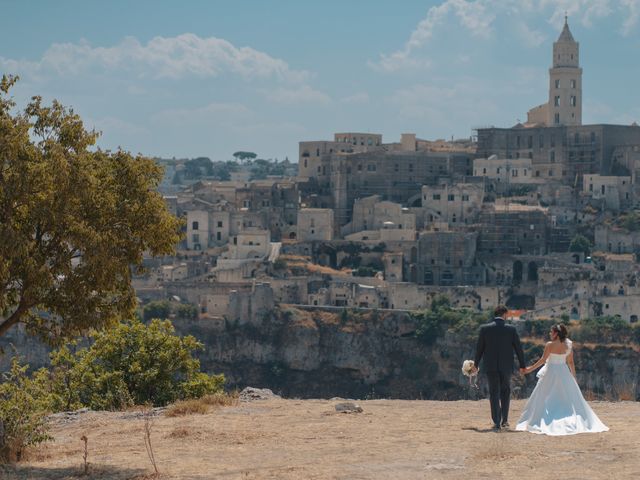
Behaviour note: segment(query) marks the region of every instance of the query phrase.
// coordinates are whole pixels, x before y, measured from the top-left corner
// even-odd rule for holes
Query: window
[[[453,194],[449,194],[448,197],[448,201],[454,201],[455,199],[455,195]]]
[[[376,170],[376,165],[374,164],[368,164],[367,166],[367,170],[373,172],[377,171]]]
[[[517,148],[520,148],[520,136],[516,136],[516,144]]]
[[[555,124],[559,124],[560,122],[560,117],[559,113],[555,113],[554,118],[554,122]]]
[[[577,88],[576,87],[576,81],[575,79],[571,79],[570,82],[570,87],[573,89]]]
[[[462,195],[462,201],[469,201],[469,195]]]
[[[543,148],[544,146],[544,137],[545,136],[541,135],[539,137],[539,148]]]
[[[591,132],[590,135],[590,140],[592,144],[596,142],[596,136],[595,132]]]
[[[483,174],[486,174],[486,168],[483,168]]]
[[[357,167],[358,172],[359,171],[362,171],[362,164],[359,164]]]
[[[535,171],[535,177],[539,177],[540,175],[540,171]]]
[[[439,200],[441,199],[441,195],[439,194],[433,194],[432,199],[435,200]]]
[[[304,167],[307,168],[308,164],[307,165],[307,160],[305,157],[304,162]]]
[[[572,96],[574,95],[570,96],[570,105],[574,107],[576,106],[576,96]]]
[[[512,176],[512,177],[516,177],[518,176],[517,173],[517,169],[513,169],[511,170]]]
[[[527,146],[529,149],[533,148],[533,136],[529,136],[528,139]]]
[[[560,88],[560,81],[561,80],[557,79],[555,81],[555,87],[556,89]]]
[[[199,222],[195,221],[193,222],[192,223],[192,229],[194,230],[198,230],[199,228]]]
[[[222,221],[218,221],[217,223],[217,227],[220,228],[224,227],[223,226],[223,222]]]
[[[413,172],[413,165],[411,162],[408,167],[409,171],[409,172]]]
[[[549,154],[549,159],[551,163],[555,163],[555,151],[550,151]]]
[[[368,146],[372,146],[373,143],[372,138],[368,138],[367,142],[368,144]]]
[[[555,134],[551,134],[550,139],[550,145],[551,147],[555,147]]]
[[[216,237],[216,238],[219,242],[221,239],[221,232],[217,232]]]
[[[548,176],[551,177],[553,176],[553,170],[549,170],[548,172]]]
[[[192,241],[195,243],[199,243],[199,234],[193,234],[192,237]]]
[[[318,147],[316,150],[316,156],[320,156],[320,150]]]
[[[394,166],[394,170],[395,172],[399,172],[399,164],[396,163]]]

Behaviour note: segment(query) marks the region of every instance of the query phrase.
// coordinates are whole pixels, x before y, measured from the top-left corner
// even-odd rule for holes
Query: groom
[[[524,355],[521,345],[520,339],[514,326],[505,324],[504,316],[507,312],[507,308],[501,305],[495,308],[493,322],[483,325],[480,329],[474,363],[477,370],[480,361],[484,356],[483,369],[487,376],[490,394],[491,414],[495,431],[509,427],[508,419],[510,396],[510,381],[514,363],[513,352],[517,355],[520,367],[520,374],[524,373],[525,367]]]

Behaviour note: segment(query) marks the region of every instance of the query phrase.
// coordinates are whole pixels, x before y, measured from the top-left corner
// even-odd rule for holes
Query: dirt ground
[[[494,433],[490,429],[488,400],[447,402],[379,400],[358,402],[364,411],[360,413],[335,413],[336,400],[275,400],[249,402],[214,410],[207,414],[171,418],[161,415],[153,420],[151,438],[162,479],[386,479],[506,479],[619,480],[640,478],[640,403],[628,402],[615,403],[591,402],[595,411],[611,430],[607,433],[557,437],[549,437],[514,431]],[[89,412],[68,421],[58,421],[53,427],[54,440],[31,452],[28,460],[16,466],[0,467],[0,479],[82,479],[82,435],[87,435],[91,478],[117,479],[148,478],[153,471],[144,446],[144,420],[126,417],[121,413]],[[524,405],[524,401],[513,401],[511,416],[514,423]]]

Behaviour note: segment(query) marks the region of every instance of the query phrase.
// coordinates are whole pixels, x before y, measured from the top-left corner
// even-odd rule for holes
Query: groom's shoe
[[[496,432],[500,432],[501,428],[499,424],[495,424],[494,426],[493,424],[492,431]]]
[[[510,426],[508,422],[502,422],[501,427],[501,428],[505,429],[509,429]]]

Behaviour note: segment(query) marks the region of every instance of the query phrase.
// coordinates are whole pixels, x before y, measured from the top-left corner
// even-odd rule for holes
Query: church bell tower
[[[582,125],[582,69],[579,65],[579,43],[574,40],[568,25],[567,17],[565,15],[565,23],[562,31],[558,39],[553,45],[553,58],[552,67],[549,71],[549,93],[547,125]]]

